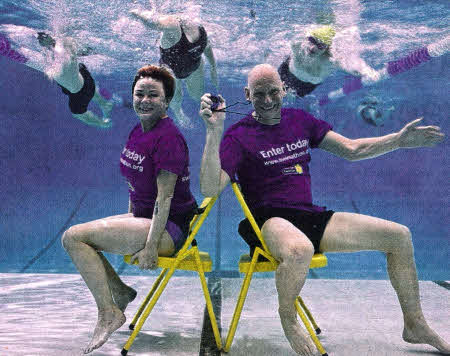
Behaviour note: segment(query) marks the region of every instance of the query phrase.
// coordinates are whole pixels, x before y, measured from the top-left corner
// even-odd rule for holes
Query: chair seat
[[[260,262],[256,262],[254,272],[268,272],[275,271],[278,265],[278,262],[275,266],[271,261],[264,261]],[[327,266],[327,257],[323,254],[319,253],[313,255],[310,265],[310,268],[319,268]],[[248,272],[252,258],[249,254],[241,255],[239,263],[239,270],[242,274]]]
[[[188,254],[179,264],[177,267],[177,270],[198,271],[195,261],[195,256],[192,254]],[[204,272],[210,272],[212,269],[212,261],[209,254],[207,252],[203,252],[199,251],[200,258],[203,268]],[[174,257],[158,257],[158,267],[163,268],[171,268],[176,259],[175,255]],[[132,255],[124,255],[124,261],[129,264],[131,260]],[[136,258],[134,265],[140,264]]]

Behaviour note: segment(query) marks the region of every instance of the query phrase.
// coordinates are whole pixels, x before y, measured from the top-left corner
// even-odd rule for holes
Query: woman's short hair
[[[132,94],[133,96],[135,86],[138,80],[144,78],[148,77],[162,82],[165,95],[166,99],[170,102],[174,96],[175,88],[175,80],[174,76],[169,69],[161,66],[152,65],[148,65],[139,69],[137,72],[132,85]]]

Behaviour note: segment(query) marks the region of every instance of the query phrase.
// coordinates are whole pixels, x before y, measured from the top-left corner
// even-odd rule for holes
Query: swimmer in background
[[[44,73],[51,79],[56,81],[65,94],[69,96],[69,107],[74,117],[89,125],[108,129],[112,124],[110,118],[111,111],[116,101],[114,96],[105,88],[99,89],[95,86],[95,82],[84,64],[78,63],[77,56],[85,56],[93,53],[93,48],[85,47],[77,50],[73,42],[69,38],[55,39],[46,32],[37,32],[33,29],[22,26],[4,25],[0,34],[0,55]],[[87,110],[88,104],[92,100],[98,104],[102,112],[102,118]],[[15,43],[21,43],[22,47],[12,49],[9,38],[15,38]],[[28,44],[23,46],[24,42]]]
[[[110,116],[114,103],[109,92],[104,89],[98,89],[93,78],[85,65],[77,61],[77,54],[84,56],[90,53],[90,46],[77,52],[73,42],[66,38],[59,41],[55,40],[48,34],[44,32],[37,32],[37,39],[40,45],[44,48],[51,51],[54,58],[54,65],[44,72],[49,78],[55,80],[62,89],[63,93],[69,97],[69,107],[73,117],[89,125],[101,128],[110,128],[112,124]],[[99,117],[91,111],[86,109],[92,99],[101,109],[103,117]]]
[[[378,72],[369,66],[362,58],[354,56],[351,61],[342,62],[333,55],[338,49],[333,47],[333,40],[337,33],[334,27],[330,25],[324,25],[322,26],[317,26],[308,31],[303,38],[297,39],[291,42],[291,51],[289,55],[278,68],[278,72],[282,80],[288,89],[293,92],[299,97],[303,97],[309,94],[331,74],[337,69],[341,69],[352,74],[361,76],[363,81],[376,81],[380,78]]]
[[[196,23],[190,19],[174,15],[163,15],[157,14],[154,8],[149,11],[144,11],[136,9],[131,10],[130,15],[134,18],[140,20],[147,28],[163,32],[160,39],[160,64],[169,67],[175,75],[176,79],[176,91],[171,103],[171,108],[174,112],[176,119],[185,126],[189,126],[189,120],[184,113],[181,106],[183,95],[181,80],[185,80],[186,85],[189,96],[194,100],[199,102],[204,92],[205,84],[204,62],[202,57],[202,53],[209,62],[211,80],[217,91],[218,89],[218,82],[215,59],[212,48],[207,38],[207,34],[203,26]]]

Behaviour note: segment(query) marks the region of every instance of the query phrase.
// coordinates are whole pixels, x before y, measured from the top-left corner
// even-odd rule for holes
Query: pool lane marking
[[[221,351],[217,349],[217,346],[215,341],[214,334],[212,329],[208,311],[205,304],[203,323],[200,345],[199,356],[221,356]],[[221,279],[219,274],[212,272],[208,279],[208,287],[210,294],[214,312],[219,330],[219,334],[221,335],[221,316],[222,296],[222,292]]]
[[[449,283],[445,281],[432,281],[436,284],[448,290],[450,290],[450,283]]]
[[[53,245],[60,237],[60,236],[67,228],[70,222],[77,213],[81,205],[87,194],[87,191],[83,193],[83,194],[74,208],[67,220],[57,233],[53,239],[34,257],[22,268],[20,272],[22,273],[24,272],[49,250]]]

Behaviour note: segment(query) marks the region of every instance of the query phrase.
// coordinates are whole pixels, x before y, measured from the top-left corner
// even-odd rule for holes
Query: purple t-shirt
[[[140,122],[133,128],[126,144],[122,151],[120,159],[120,169],[123,176],[127,179],[130,197],[134,210],[147,210],[151,216],[157,196],[157,175],[161,169],[174,173],[178,176],[171,204],[169,216],[187,212],[195,207],[195,201],[190,189],[189,162],[189,156],[187,144],[181,133],[170,118],[161,119],[150,131],[144,133]]]
[[[221,167],[230,176],[231,180],[239,182],[249,208],[253,210],[263,207],[292,208],[316,212],[323,211],[324,208],[312,204],[311,179],[309,171],[310,149],[318,146],[326,134],[332,127],[327,122],[320,120],[301,110],[295,109],[281,109],[281,123],[272,126],[261,124],[249,115],[230,127],[226,132],[220,146]]]

